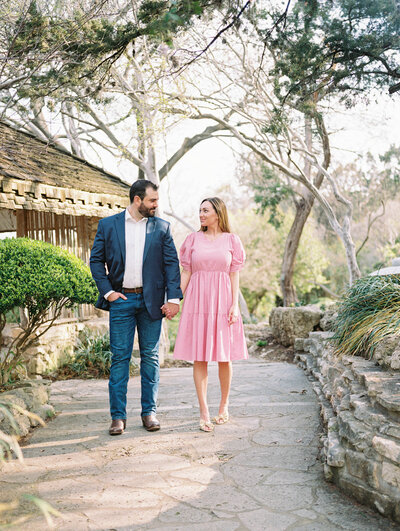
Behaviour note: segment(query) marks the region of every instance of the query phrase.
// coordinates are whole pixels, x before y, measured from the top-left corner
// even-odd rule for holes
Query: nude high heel
[[[222,414],[218,414],[217,416],[213,418],[213,422],[218,425],[221,425],[228,422],[230,417],[229,418],[229,414],[227,410],[225,410]]]

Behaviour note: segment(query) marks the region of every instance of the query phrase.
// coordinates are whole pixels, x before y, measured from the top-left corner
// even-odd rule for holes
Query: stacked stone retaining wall
[[[0,393],[0,400],[1,404],[6,406],[6,409],[0,408],[0,431],[20,437],[27,435],[32,427],[38,426],[39,422],[37,418],[28,416],[24,411],[33,413],[45,421],[54,416],[55,412],[53,406],[48,403],[50,398],[50,386],[51,382],[48,380],[28,380],[26,381],[21,381],[14,385],[13,389]],[[13,422],[11,422],[9,417],[5,411],[11,411],[13,418]]]
[[[322,436],[325,474],[326,478],[362,503],[373,507],[382,514],[400,522],[400,372],[381,369],[376,362],[357,357],[345,357],[338,359],[333,353],[332,347],[327,340],[332,336],[331,332],[311,332],[307,339],[297,339],[294,346],[296,359],[314,381],[314,389],[319,398],[326,433]]]

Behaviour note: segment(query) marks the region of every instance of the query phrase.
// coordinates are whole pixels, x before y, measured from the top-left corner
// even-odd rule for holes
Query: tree
[[[269,10],[256,9],[248,14],[248,18],[263,43],[263,52],[260,60],[259,72],[266,70],[273,79],[275,96],[281,109],[289,107],[305,113],[305,137],[308,148],[313,148],[312,122],[319,129],[325,153],[324,170],[328,169],[331,157],[327,132],[325,127],[320,103],[333,94],[338,95],[348,105],[352,105],[354,94],[363,93],[372,87],[388,88],[390,93],[400,88],[400,84],[389,85],[400,78],[398,64],[400,13],[394,1],[335,0],[331,2],[300,1],[295,4],[292,12],[287,14],[283,25],[277,24],[282,14],[271,5]],[[293,302],[295,298],[292,279],[299,239],[314,203],[314,195],[305,189],[300,198],[293,197],[296,207],[296,216],[286,243],[282,269],[282,289],[285,303]],[[318,190],[323,183],[324,175],[322,171],[312,182]],[[264,28],[272,25],[273,31]],[[267,60],[273,57],[272,66]],[[309,172],[306,165],[304,171]]]
[[[1,359],[0,366],[0,385],[4,383],[20,361],[25,351],[55,323],[64,308],[72,308],[78,304],[89,303],[94,303],[97,297],[97,290],[88,267],[78,258],[67,251],[42,241],[25,238],[16,238],[0,240],[0,335],[7,321],[7,313],[16,308],[22,308],[26,313],[26,322],[21,322],[21,332],[11,341]]]
[[[299,105],[306,102],[316,91],[326,93],[339,93],[351,103],[351,96],[375,88],[387,90],[392,94],[400,90],[400,72],[399,63],[400,41],[400,11],[398,2],[394,0],[333,0],[323,2],[315,0],[298,0],[285,20],[285,25],[276,25],[273,32],[262,29],[262,21],[268,20],[270,25],[282,15],[272,3],[266,9],[251,13],[250,18],[265,46],[275,54],[275,72],[277,76],[277,84],[283,98]]]
[[[161,138],[175,123],[164,114],[168,103],[164,91],[165,85],[174,86],[175,92],[185,90],[180,79],[173,80],[169,73],[177,65],[166,43],[179,28],[186,28],[194,17],[207,14],[213,7],[213,2],[178,3],[168,11],[167,4],[148,2],[121,8],[116,1],[115,16],[105,18],[104,10],[113,3],[104,1],[96,4],[97,8],[87,13],[47,12],[44,6],[31,2],[28,9],[14,24],[14,40],[4,39],[3,47],[7,49],[6,71],[14,73],[16,65],[23,72],[24,82],[12,84],[10,78],[4,81],[2,98],[3,118],[14,125],[81,157],[91,159],[101,164],[106,152],[137,167],[139,178],[145,177],[156,183],[168,175],[171,168],[191,149],[201,142],[219,133],[221,126],[214,124],[183,140],[180,147],[160,166],[156,160]],[[227,5],[226,17],[233,20],[240,15],[237,8]]]
[[[0,49],[5,60],[0,71],[0,89],[19,88],[27,91],[31,90],[43,97],[65,85],[72,86],[80,85],[80,80],[87,79],[92,83],[92,89],[96,91],[96,84],[107,76],[110,68],[138,38],[147,36],[156,42],[170,43],[173,35],[181,29],[187,28],[194,19],[212,11],[217,5],[221,7],[221,2],[214,0],[177,0],[171,3],[167,0],[156,2],[145,0],[139,3],[120,2],[119,0],[87,0],[67,2],[61,1],[53,5],[41,0],[5,0],[1,5]],[[237,16],[241,8],[228,2],[225,15]]]
[[[174,111],[196,119],[210,119],[224,127],[230,134],[268,166],[274,168],[275,173],[293,190],[293,197],[299,197],[296,207],[298,211],[293,228],[288,240],[290,263],[282,266],[288,270],[288,277],[292,279],[295,257],[301,233],[315,198],[321,203],[332,226],[344,245],[348,263],[350,283],[360,276],[350,229],[353,204],[340,193],[333,175],[328,170],[331,155],[328,136],[317,96],[305,107],[297,108],[292,106],[282,107],[281,102],[274,92],[274,78],[266,68],[259,69],[263,49],[258,43],[254,44],[254,35],[248,27],[247,34],[242,30],[231,32],[222,49],[209,52],[202,72],[196,72],[191,85],[191,93],[178,97]],[[336,214],[335,209],[326,199],[319,189],[325,178],[333,190],[334,201],[340,204],[340,212]],[[294,302],[293,293],[285,284],[282,289],[286,296],[286,305]],[[203,89],[197,85],[195,80],[202,76],[210,85]],[[201,34],[194,37],[201,42]],[[271,58],[271,70],[274,65]]]

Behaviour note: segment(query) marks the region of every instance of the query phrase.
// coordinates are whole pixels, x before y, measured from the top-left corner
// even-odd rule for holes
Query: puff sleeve
[[[239,271],[243,268],[244,264],[246,258],[244,249],[240,239],[237,235],[231,233],[231,246],[232,260],[230,268],[230,273],[234,272]]]
[[[182,245],[179,252],[180,262],[184,270],[191,272],[191,257],[194,237],[194,233],[192,233],[187,236]]]

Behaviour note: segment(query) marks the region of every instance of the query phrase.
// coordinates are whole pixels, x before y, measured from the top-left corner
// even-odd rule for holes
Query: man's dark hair
[[[143,200],[146,194],[147,189],[151,187],[154,191],[158,191],[158,186],[148,180],[140,179],[136,181],[131,185],[131,186],[129,195],[131,204],[133,201],[135,196],[138,196]]]

